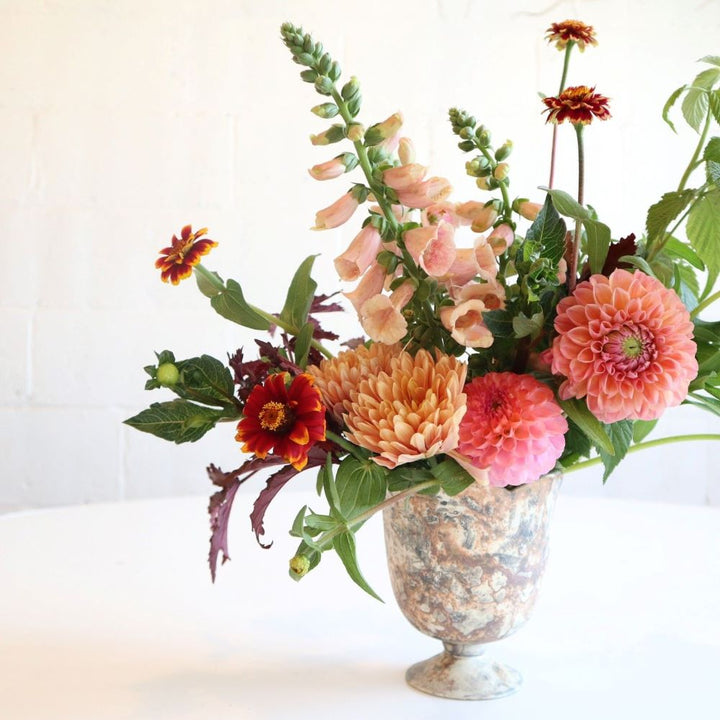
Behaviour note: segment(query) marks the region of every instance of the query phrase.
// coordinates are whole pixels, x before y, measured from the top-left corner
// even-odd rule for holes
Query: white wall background
[[[315,211],[346,191],[347,180],[316,184],[305,169],[337,153],[310,146],[307,137],[325,126],[307,110],[319,97],[300,78],[278,36],[284,19],[303,24],[335,54],[346,74],[360,77],[365,101],[362,120],[369,125],[400,109],[423,162],[455,181],[457,200],[476,197],[445,118],[449,105],[463,106],[492,128],[498,139],[513,138],[513,193],[541,198],[536,186],[546,184],[550,134],[541,117],[537,91],[556,92],[563,56],[545,44],[543,34],[550,22],[577,17],[595,26],[601,46],[574,57],[569,83],[594,85],[612,99],[613,119],[586,132],[589,176],[586,197],[618,235],[642,232],[647,206],[675,186],[695,144],[690,130],[674,136],[659,118],[668,93],[694,76],[699,56],[720,53],[720,4],[715,0],[594,0],[549,2],[464,0],[341,1],[159,0],[0,0],[0,158],[0,204],[4,224],[0,245],[0,509],[206,492],[205,465],[211,460],[230,470],[242,461],[230,425],[192,445],[177,447],[122,426],[121,421],[163,395],[145,393],[142,366],[153,362],[153,350],[173,349],[180,358],[207,352],[221,358],[252,339],[247,332],[215,316],[190,280],[176,288],[162,284],[153,265],[157,252],[182,225],[208,226],[219,244],[205,264],[241,281],[251,302],[278,311],[293,270],[306,255],[320,251],[317,276],[324,291],[337,287],[331,262],[357,230],[357,224],[324,234],[310,233]],[[720,504],[719,446],[694,443],[628,459],[603,489],[598,470],[568,476],[565,492]],[[684,408],[667,413],[655,435],[720,430],[718,419]],[[563,126],[558,186],[574,191],[574,133]]]

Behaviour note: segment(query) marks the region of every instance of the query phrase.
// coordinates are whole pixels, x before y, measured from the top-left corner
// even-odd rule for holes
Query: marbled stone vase
[[[534,605],[547,558],[550,518],[561,480],[557,473],[533,483],[510,490],[473,485],[457,496],[450,497],[442,493],[434,497],[418,495],[394,504],[384,511],[385,538],[391,579],[395,597],[406,618],[420,631],[443,642],[445,652],[409,667],[405,678],[412,687],[435,696],[467,700],[490,699],[505,696],[517,690],[522,680],[517,670],[486,657],[484,644],[506,637],[526,622]]]

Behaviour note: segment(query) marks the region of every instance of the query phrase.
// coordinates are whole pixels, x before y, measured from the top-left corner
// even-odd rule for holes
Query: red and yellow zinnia
[[[297,470],[302,470],[307,463],[309,450],[316,442],[325,440],[325,406],[310,374],[299,374],[288,383],[289,373],[276,373],[269,376],[262,385],[257,385],[250,394],[244,408],[244,416],[237,426],[236,440],[243,443],[242,451],[253,453],[260,458],[265,458],[270,451],[284,459]]]
[[[549,116],[546,121],[550,123],[559,124],[567,120],[574,125],[585,125],[591,123],[595,116],[600,120],[608,120],[611,116],[608,108],[609,98],[594,92],[594,88],[584,86],[575,86],[567,88],[557,96],[542,98]]]
[[[597,46],[594,28],[578,20],[566,20],[558,23],[554,23],[547,29],[545,38],[550,43],[554,43],[556,48],[561,51],[565,49],[569,43],[573,43],[577,45],[579,49],[582,53],[587,45]]]
[[[199,264],[202,256],[207,255],[213,247],[217,247],[217,242],[213,241],[208,238],[198,239],[207,232],[207,228],[200,229],[193,234],[191,224],[182,228],[180,239],[173,234],[170,246],[162,249],[160,253],[161,257],[156,260],[155,267],[161,270],[161,279],[165,282],[171,281],[175,286],[182,280],[191,276],[193,266]]]

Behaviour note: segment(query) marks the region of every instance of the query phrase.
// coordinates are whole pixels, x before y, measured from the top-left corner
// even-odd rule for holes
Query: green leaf
[[[168,402],[155,403],[135,416],[124,421],[128,425],[142,431],[179,444],[187,442],[194,442],[215,426],[218,421],[223,417],[225,411],[199,405],[183,399],[176,399]]]
[[[483,321],[495,338],[507,338],[514,337],[513,320],[511,313],[506,310],[494,310],[483,313],[482,317]]]
[[[647,421],[643,420],[636,420],[633,425],[633,432],[632,439],[633,443],[639,443],[646,437],[647,437],[657,424],[658,420]]]
[[[452,496],[457,495],[468,487],[473,484],[474,479],[459,463],[447,455],[444,460],[431,468],[431,473],[439,482],[442,489],[447,495]]]
[[[525,241],[536,243],[541,248],[540,255],[550,259],[556,267],[565,252],[565,245],[566,223],[561,219],[553,204],[550,196],[548,193],[543,207],[527,232]]]
[[[552,199],[553,204],[559,214],[578,220],[593,220],[591,213],[567,193],[561,190],[549,189],[548,193]]]
[[[669,111],[683,92],[688,87],[684,85],[675,90],[670,96],[663,107],[662,114],[663,119],[675,133],[676,131],[675,126],[669,118]]]
[[[312,512],[304,518],[306,526],[315,530],[322,531],[327,531],[335,529],[339,524],[337,519],[329,515],[317,514]]]
[[[701,71],[695,78],[692,83],[693,87],[699,88],[710,91],[720,77],[720,68],[708,68],[708,69]]]
[[[210,298],[214,297],[222,292],[220,288],[206,277],[203,273],[195,272],[195,276],[197,285],[202,294]],[[216,278],[218,284],[222,284],[222,280],[216,271],[207,271]]]
[[[606,430],[606,426],[597,419],[591,412],[584,401],[577,399],[571,399],[569,400],[559,400],[559,404],[567,415],[590,440],[597,448],[602,450],[608,454],[613,455],[615,451],[611,440]]]
[[[307,510],[307,506],[303,506],[298,512],[292,524],[291,529],[289,533],[292,536],[301,538],[303,534],[304,521],[306,512]]]
[[[713,161],[709,160],[706,164],[706,171],[708,179],[711,182],[720,190],[720,163]]]
[[[295,328],[302,328],[306,322],[308,313],[318,284],[311,278],[310,273],[316,256],[312,255],[306,258],[300,265],[293,278],[289,287],[284,306],[279,317],[285,322]]]
[[[227,281],[225,289],[218,294],[211,298],[211,306],[223,317],[245,327],[258,330],[268,330],[271,326],[269,321],[259,314],[246,302],[240,284],[231,279]]]
[[[716,162],[720,162],[720,137],[712,137],[708,142],[704,150],[703,155],[703,160],[710,160]]]
[[[343,517],[350,520],[365,511],[377,505],[385,499],[387,491],[387,470],[371,460],[360,460],[349,455],[340,464],[337,470],[335,483],[338,499],[338,504]]]
[[[182,373],[179,383],[184,394],[195,400],[209,404],[225,404],[234,404],[234,383],[233,378],[228,368],[218,360],[208,355],[202,356],[177,363]]]
[[[709,93],[709,100],[710,110],[716,122],[720,125],[720,90],[715,90]]]
[[[698,200],[689,213],[686,230],[688,237],[694,249],[710,271],[720,271],[720,190],[715,189]]]
[[[603,223],[595,220],[584,220],[583,224],[585,228],[587,239],[587,250],[590,267],[592,273],[600,273],[605,263],[611,240],[611,232],[609,227]]]
[[[692,248],[687,244],[671,236],[667,240],[663,250],[667,255],[684,260],[697,269],[701,271],[705,271],[705,265]]]
[[[695,190],[685,190],[681,192],[673,192],[665,193],[660,200],[649,208],[646,222],[646,226],[649,244],[651,243],[664,232],[672,221],[683,212],[695,194]]]
[[[683,115],[686,121],[698,134],[708,112],[708,94],[707,90],[701,87],[690,87],[687,91],[681,107]]]
[[[720,56],[709,56],[709,55],[702,58],[697,62],[703,62],[709,64],[715,65],[720,67]]]
[[[355,583],[370,595],[376,599],[382,602],[382,600],[369,585],[361,573],[357,560],[356,547],[354,535],[349,531],[334,537],[333,546],[343,563],[348,574]]]
[[[613,446],[613,453],[608,453],[599,448],[599,454],[602,460],[604,466],[603,483],[606,482],[612,472],[626,455],[633,438],[633,422],[629,420],[625,420],[605,425],[605,429]]]
[[[314,327],[312,323],[306,322],[302,327],[299,333],[297,334],[295,344],[295,363],[304,369],[306,367],[308,356],[310,350],[313,337]]]
[[[330,507],[331,513],[338,518],[344,519],[342,512],[336,485],[333,477],[332,458],[331,452],[326,455],[326,463],[319,471],[319,475],[322,474],[324,493]]]
[[[697,307],[698,303],[699,286],[697,277],[694,271],[689,267],[683,263],[678,263],[673,266],[673,288],[681,299],[686,308],[691,312]]]
[[[619,258],[619,262],[630,264],[652,277],[656,277],[656,273],[645,259],[638,256],[630,255],[624,255]]]
[[[534,338],[539,335],[543,328],[545,318],[544,313],[541,311],[533,314],[530,319],[522,312],[515,316],[512,321],[514,333],[516,338],[520,338],[528,336]]]

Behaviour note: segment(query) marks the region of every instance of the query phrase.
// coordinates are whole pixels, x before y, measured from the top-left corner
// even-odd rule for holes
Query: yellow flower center
[[[271,401],[264,404],[258,415],[262,429],[274,432],[282,432],[292,425],[294,418],[294,414],[289,406],[283,403],[275,401]]]

